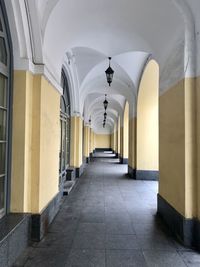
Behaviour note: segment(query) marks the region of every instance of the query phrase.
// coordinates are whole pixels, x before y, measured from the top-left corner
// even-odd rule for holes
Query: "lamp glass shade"
[[[105,71],[106,75],[107,81],[109,85],[110,86],[112,82],[114,73],[113,69],[109,66],[107,70]]]
[[[104,103],[103,101],[104,109],[106,110],[108,106],[108,101],[105,99]]]

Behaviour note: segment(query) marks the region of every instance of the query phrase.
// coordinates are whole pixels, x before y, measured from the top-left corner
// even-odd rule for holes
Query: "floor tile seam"
[[[184,263],[185,267],[190,267],[185,261],[183,257],[181,257],[177,251],[175,252],[174,252],[170,250],[157,250],[156,251],[169,253],[177,254],[182,261]],[[144,255],[145,252],[155,251],[155,250],[156,249],[150,249],[152,250],[148,249],[143,249],[142,252],[145,258],[146,261],[145,253]]]

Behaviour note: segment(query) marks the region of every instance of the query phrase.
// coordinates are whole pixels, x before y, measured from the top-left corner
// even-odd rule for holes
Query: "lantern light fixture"
[[[108,84],[109,84],[110,87],[113,80],[114,70],[111,68],[110,63],[110,62],[112,58],[110,57],[108,57],[109,61],[109,66],[107,70],[105,71]]]
[[[105,111],[106,110],[108,106],[108,102],[106,98],[107,95],[105,93],[105,99],[103,103],[104,107]]]
[[[90,126],[91,124],[91,117],[90,115],[89,124]]]

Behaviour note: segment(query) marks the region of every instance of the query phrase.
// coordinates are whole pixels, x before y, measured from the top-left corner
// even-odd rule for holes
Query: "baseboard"
[[[76,179],[75,170],[75,169],[71,167],[66,170],[67,171],[66,178],[67,181],[72,181]]]
[[[13,264],[23,251],[28,247],[30,238],[30,215],[28,214],[11,214],[13,213],[6,215],[0,222],[0,266],[12,266]]]
[[[158,171],[140,170],[136,170],[136,174],[135,179],[138,180],[142,180],[157,181],[159,180],[159,173]]]
[[[75,168],[76,176],[76,178],[80,178],[80,177],[83,173],[84,172],[84,168],[85,164],[82,164],[79,168]]]
[[[53,199],[40,214],[32,214],[31,217],[31,239],[34,241],[40,241],[44,236],[47,232],[49,226],[58,212],[59,211],[61,202],[62,194],[60,191]]]
[[[128,174],[130,178],[135,179],[136,177],[136,169],[131,168],[133,167],[128,166]]]
[[[194,248],[198,249],[200,252],[200,222],[197,218],[192,219],[188,219],[183,216],[170,205],[163,197],[158,194],[158,214],[163,220],[166,224],[170,230],[183,245],[187,247]]]
[[[89,164],[90,162],[90,157],[86,157],[86,163]]]
[[[120,164],[128,164],[128,158],[124,158],[120,157]]]

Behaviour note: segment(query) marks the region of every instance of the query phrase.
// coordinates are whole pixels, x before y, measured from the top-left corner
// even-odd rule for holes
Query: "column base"
[[[128,166],[128,174],[130,178],[135,179],[136,179],[136,169],[131,168],[133,167]]]
[[[157,171],[140,170],[139,170],[136,170],[136,174],[135,179],[138,180],[145,180],[154,181],[158,181],[159,179],[159,172]]]
[[[66,170],[67,174],[66,175],[66,179],[67,181],[71,181],[75,180],[76,176],[75,173],[75,169],[71,167]]]
[[[84,164],[82,164],[79,168],[75,168],[76,176],[76,178],[80,178],[81,174],[82,175],[84,171]]]
[[[38,242],[42,239],[47,232],[49,226],[58,212],[59,211],[61,202],[62,194],[60,191],[53,199],[40,214],[32,214],[31,217],[31,239]]]
[[[90,157],[86,157],[86,163],[89,164],[90,162]]]
[[[124,158],[120,157],[120,164],[128,164],[128,158]]]
[[[158,194],[157,200],[158,206],[158,214],[163,220],[170,230],[183,245],[187,247],[194,248],[195,248],[200,251],[200,221],[195,218],[191,219],[188,219],[183,216],[177,211],[163,198]]]

